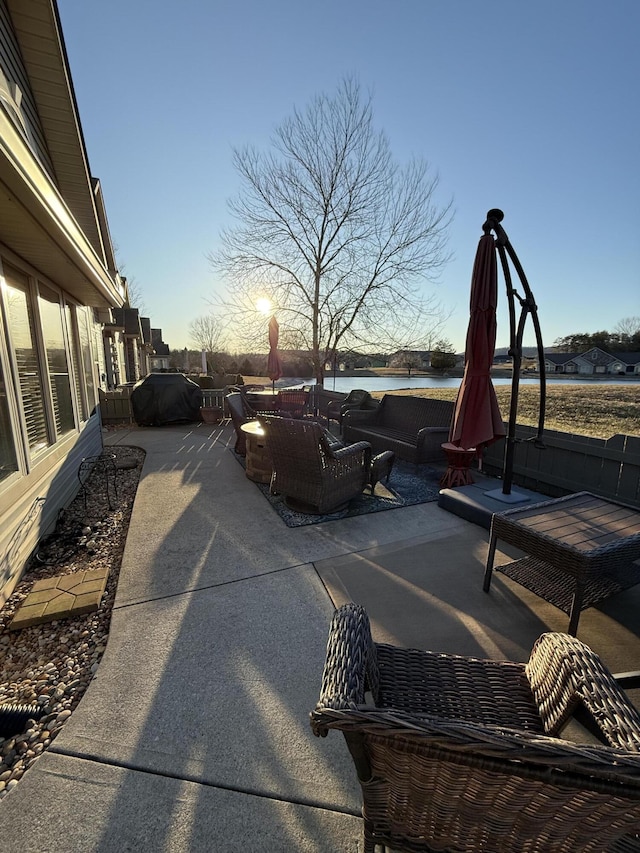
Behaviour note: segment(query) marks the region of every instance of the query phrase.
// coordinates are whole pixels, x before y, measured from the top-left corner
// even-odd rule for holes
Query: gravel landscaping
[[[30,720],[22,732],[0,738],[0,799],[19,783],[24,774],[53,741],[79,702],[97,669],[106,646],[119,572],[135,495],[145,454],[140,448],[116,446],[107,449],[114,454],[117,468],[117,499],[112,498],[113,510],[108,507],[105,476],[92,473],[86,485],[87,504],[81,492],[60,516],[54,533],[41,542],[16,589],[0,611],[0,705],[34,705],[38,707],[37,720]],[[60,575],[109,567],[107,584],[99,609],[84,615],[45,623],[14,631],[8,630],[12,617],[36,581]]]

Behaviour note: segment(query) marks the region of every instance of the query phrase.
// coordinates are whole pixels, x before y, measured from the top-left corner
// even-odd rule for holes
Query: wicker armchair
[[[242,425],[256,418],[247,412],[245,402],[240,392],[227,394],[225,401],[236,433],[235,452],[242,456],[246,456],[246,437],[241,428]]]
[[[319,424],[311,421],[266,416],[261,418],[266,433],[266,445],[271,455],[273,466],[271,493],[283,495],[291,507],[303,512],[322,514],[336,510],[360,494],[367,483],[371,456],[370,447],[365,441],[345,447],[337,446],[336,440]]]
[[[335,420],[341,428],[343,416],[345,412],[353,409],[363,409],[375,402],[368,391],[360,389],[353,389],[345,399],[329,401],[326,408],[326,413],[327,423],[329,424],[331,420]]]
[[[343,731],[363,789],[364,853],[373,853],[375,843],[404,851],[455,851],[459,853],[564,853],[637,850],[634,834],[640,832],[640,715],[596,655],[580,641],[566,634],[548,633],[538,638],[527,664],[491,661],[400,648],[373,642],[366,611],[350,603],[337,610],[331,626],[320,699],[310,718],[315,734],[325,736],[330,728]],[[557,735],[578,709],[599,741],[578,744]]]

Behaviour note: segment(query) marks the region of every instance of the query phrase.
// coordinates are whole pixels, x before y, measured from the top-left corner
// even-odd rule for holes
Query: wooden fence
[[[134,385],[120,387],[116,390],[110,391],[99,390],[99,395],[101,418],[103,424],[124,423],[133,423],[134,419],[131,403],[131,393]],[[224,399],[228,391],[225,387],[217,389],[202,389],[202,405],[207,407],[216,406],[224,407]]]
[[[112,391],[104,391],[99,388],[99,398],[101,419],[103,424],[120,423],[131,423],[134,421],[130,398],[133,385],[124,386]]]
[[[605,440],[557,431],[545,431],[543,437],[544,450],[533,445],[536,429],[517,425],[513,472],[513,483],[554,498],[579,491],[590,491],[603,497],[640,507],[640,437],[619,434]],[[503,470],[505,440],[500,440],[486,449],[483,458],[483,469],[488,475],[500,476]]]

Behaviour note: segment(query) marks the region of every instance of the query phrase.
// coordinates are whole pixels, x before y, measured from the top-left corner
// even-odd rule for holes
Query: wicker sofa
[[[344,413],[342,422],[343,438],[346,444],[364,440],[370,443],[374,455],[385,450],[391,450],[400,458],[417,464],[425,462],[443,460],[441,444],[447,441],[454,408],[453,402],[407,395],[385,395],[375,410],[349,410]]]
[[[310,718],[315,735],[325,736],[331,728],[343,731],[363,791],[364,851],[373,853],[376,843],[411,853],[452,850],[458,853],[586,853],[639,850],[636,835],[640,830],[640,715],[620,687],[638,687],[637,673],[616,680],[587,646],[567,634],[547,633],[538,638],[527,664],[479,659],[402,648],[373,642],[368,617],[362,606],[347,603],[336,612],[332,621],[319,701]],[[588,728],[580,743],[563,738],[563,726],[574,715]]]

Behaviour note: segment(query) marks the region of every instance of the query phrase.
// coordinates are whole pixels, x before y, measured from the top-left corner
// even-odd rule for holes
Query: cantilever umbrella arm
[[[544,427],[546,400],[546,371],[542,338],[536,303],[521,264],[501,224],[504,214],[500,209],[493,209],[488,212],[483,228],[485,234],[493,230],[496,235],[496,243],[505,279],[509,312],[510,334],[510,344],[509,353],[512,358],[512,385],[508,431],[506,440],[502,491],[504,495],[510,495],[513,476],[513,464],[516,438],[515,437],[520,373],[522,358],[522,344],[527,317],[531,316],[535,331],[539,364],[540,398],[538,429],[534,441],[537,447],[544,448],[542,438]],[[524,297],[520,296],[512,284],[509,259],[515,269],[524,291]],[[516,323],[516,298],[520,305],[520,315]]]

